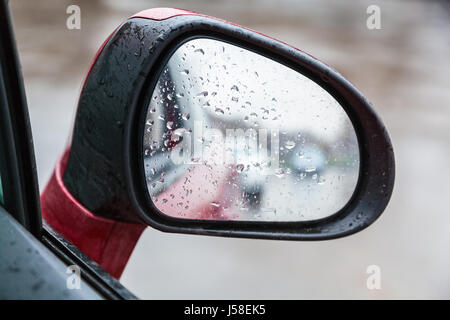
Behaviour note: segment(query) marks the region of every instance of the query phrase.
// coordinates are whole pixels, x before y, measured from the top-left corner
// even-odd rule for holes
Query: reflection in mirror
[[[356,134],[349,118],[342,107],[327,91],[305,76],[275,61],[253,52],[225,42],[206,38],[198,38],[184,43],[172,55],[162,71],[150,97],[146,119],[143,145],[145,173],[149,194],[156,207],[163,213],[172,217],[192,219],[262,221],[304,221],[320,219],[332,215],[346,205],[355,190],[359,174],[359,152]]]

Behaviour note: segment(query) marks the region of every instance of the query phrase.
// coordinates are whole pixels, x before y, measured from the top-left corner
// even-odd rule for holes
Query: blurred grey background
[[[10,0],[30,111],[41,190],[45,185],[57,159],[65,148],[70,132],[80,87],[97,49],[118,24],[135,12],[153,7],[179,7],[222,18],[260,31],[304,50],[332,66],[358,87],[373,104],[390,132],[396,154],[397,174],[393,197],[387,209],[380,219],[365,231],[343,239],[320,242],[292,242],[231,239],[168,234],[147,228],[139,242],[120,281],[141,298],[234,298],[241,299],[355,298],[359,299],[384,298],[450,298],[450,22],[449,3],[438,1],[394,1],[312,0],[154,1],[22,0]],[[67,30],[66,25],[66,9],[71,3],[81,7],[81,30]],[[367,30],[366,25],[366,8],[373,3],[381,8],[381,30]],[[381,290],[368,290],[366,286],[366,267],[374,264],[381,268]]]

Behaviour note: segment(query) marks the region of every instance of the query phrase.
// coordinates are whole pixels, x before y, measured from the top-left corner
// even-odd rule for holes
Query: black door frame
[[[35,236],[41,238],[42,226],[38,183],[32,136],[24,87],[12,25],[11,17],[7,0],[0,0],[0,7],[0,128],[0,138],[2,142],[0,146],[0,169],[2,173],[2,177],[4,196],[4,207],[13,217]]]

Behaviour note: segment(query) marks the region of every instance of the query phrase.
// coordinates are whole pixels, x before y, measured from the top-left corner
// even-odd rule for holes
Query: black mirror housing
[[[63,179],[66,186],[75,198],[95,215],[114,220],[143,223],[163,231],[220,236],[296,240],[319,240],[337,238],[357,232],[372,224],[386,208],[393,190],[395,171],[394,154],[388,133],[369,102],[355,87],[337,72],[315,58],[286,44],[256,32],[225,21],[195,13],[176,9],[151,9],[135,15],[120,25],[105,43],[95,60],[87,76],[80,96],[69,159]],[[299,72],[321,86],[341,104],[349,116],[356,131],[360,151],[360,171],[356,188],[349,202],[340,210],[331,216],[314,221],[296,222],[206,221],[174,218],[162,214],[153,203],[147,191],[144,170],[142,140],[149,90],[155,83],[161,70],[175,49],[188,40],[203,37],[221,40],[263,55]]]

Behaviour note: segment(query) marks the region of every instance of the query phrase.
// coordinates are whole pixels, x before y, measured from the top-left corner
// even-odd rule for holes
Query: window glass
[[[0,174],[0,204],[3,204],[3,192],[2,185],[1,172]]]

